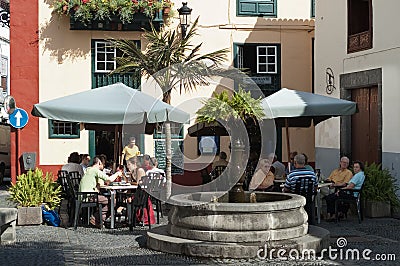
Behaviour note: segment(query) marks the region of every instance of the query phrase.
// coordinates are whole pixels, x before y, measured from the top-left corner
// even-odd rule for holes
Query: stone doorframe
[[[343,74],[340,75],[340,99],[351,100],[351,90],[353,89],[377,86],[378,90],[378,138],[379,136],[378,147],[379,161],[382,162],[382,68],[376,68],[378,69],[373,69],[362,71]],[[340,155],[349,157],[352,161],[351,134],[351,116],[342,116],[340,119]]]

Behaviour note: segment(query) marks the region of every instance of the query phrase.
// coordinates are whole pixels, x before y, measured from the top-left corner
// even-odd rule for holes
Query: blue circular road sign
[[[12,127],[13,126],[15,128],[22,128],[26,126],[28,122],[29,119],[28,114],[25,110],[17,107],[13,113],[9,115],[9,121]]]

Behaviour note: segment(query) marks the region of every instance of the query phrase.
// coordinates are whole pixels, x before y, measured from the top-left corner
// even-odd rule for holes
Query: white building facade
[[[352,160],[359,160],[370,163],[382,163],[383,167],[387,168],[397,177],[400,173],[400,142],[397,135],[400,130],[400,107],[398,103],[400,99],[400,36],[397,32],[400,20],[396,12],[400,7],[400,2],[395,0],[380,1],[376,0],[350,0],[330,1],[316,0],[315,75],[315,93],[350,100],[357,102],[359,112],[351,117],[334,118],[320,124],[316,127],[315,138],[317,167],[322,169],[324,175],[328,175],[332,169],[338,166],[340,155],[346,155]]]

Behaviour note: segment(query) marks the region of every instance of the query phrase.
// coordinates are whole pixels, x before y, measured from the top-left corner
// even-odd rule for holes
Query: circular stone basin
[[[265,192],[255,192],[257,202],[250,202],[250,193],[246,193],[246,203],[228,203],[228,195],[224,192],[198,192],[200,193],[175,195],[170,199],[175,202],[169,214],[169,225],[157,227],[147,233],[147,246],[152,249],[164,252],[193,256],[227,258],[256,258],[260,250],[266,246],[270,248],[290,250],[295,249],[299,252],[312,249],[317,253],[329,246],[329,231],[315,226],[308,226],[306,213],[304,207],[306,202],[304,197],[292,194]]]
[[[307,215],[304,209],[305,202],[305,198],[297,195],[280,193],[264,192],[255,192],[257,202],[253,203],[227,203],[228,195],[223,193],[209,192],[200,192],[200,193],[175,195],[171,198],[175,203],[180,205],[174,205],[169,215],[169,233],[174,236],[192,239],[210,241],[247,242],[253,242],[271,240],[279,240],[302,236],[306,234],[308,229],[307,220]],[[204,202],[217,198],[219,202]],[[246,201],[249,201],[250,193],[246,193]]]

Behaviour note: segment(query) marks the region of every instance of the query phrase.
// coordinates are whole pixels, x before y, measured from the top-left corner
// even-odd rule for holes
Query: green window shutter
[[[311,18],[315,18],[315,0],[311,0]]]
[[[276,6],[277,4],[277,0],[237,0],[237,14],[240,16],[257,16],[276,17],[277,15],[277,10]]]

